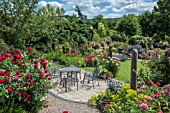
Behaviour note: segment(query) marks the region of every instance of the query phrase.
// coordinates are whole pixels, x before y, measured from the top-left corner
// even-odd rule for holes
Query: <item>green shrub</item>
[[[170,66],[170,49],[167,49],[164,54],[158,54],[160,50],[156,51],[152,53],[148,53],[147,56],[148,61],[145,62],[144,60],[143,64],[152,70],[152,74],[151,78],[154,82],[158,81],[162,83],[160,84],[163,85],[169,84],[170,78],[170,70],[169,72]]]
[[[50,87],[51,89],[51,84],[49,80],[51,79],[51,75],[48,73],[47,66],[47,62],[44,58],[40,58],[39,54],[38,54],[31,48],[27,48],[27,50],[26,51],[22,51],[18,49],[12,51],[7,49],[7,53],[5,55],[1,55],[0,58],[0,105],[4,105],[4,108],[12,108],[7,104],[14,102],[14,104],[18,105],[18,110],[20,105],[23,110],[24,110],[28,112],[33,112],[35,113],[42,108],[44,103],[43,102],[42,98],[44,97],[47,92]]]

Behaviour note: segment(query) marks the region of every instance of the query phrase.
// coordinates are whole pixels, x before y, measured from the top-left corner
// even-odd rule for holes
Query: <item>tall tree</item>
[[[160,0],[157,2],[157,6],[155,6],[153,12],[154,18],[152,24],[152,28],[153,26],[154,30],[153,32],[156,34],[163,36],[168,35],[170,36],[170,31],[169,33],[170,29],[170,0]]]
[[[116,25],[116,30],[119,32],[124,32],[126,35],[131,36],[138,34],[141,34],[141,27],[138,21],[138,19],[134,14],[130,14],[127,16],[125,16],[119,20],[118,21]]]
[[[151,12],[147,11],[143,13],[144,14],[139,15],[139,23],[140,23],[143,36],[147,36],[145,37],[149,36],[153,36],[151,22],[152,24],[153,18],[153,14]]]
[[[10,45],[14,45],[14,46],[19,48],[26,44],[23,32],[23,28],[25,24],[26,23],[28,22],[30,17],[32,17],[32,15],[37,6],[38,2],[38,0],[4,0],[0,2],[0,24],[3,26],[0,29],[0,31],[3,35],[3,37],[6,43],[8,43]]]

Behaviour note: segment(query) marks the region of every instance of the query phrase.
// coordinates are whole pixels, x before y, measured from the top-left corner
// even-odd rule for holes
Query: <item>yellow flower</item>
[[[130,89],[130,84],[123,84],[122,87],[122,89]]]
[[[119,97],[119,95],[117,94],[115,95],[113,95],[111,96],[113,100],[120,98]]]
[[[140,99],[144,99],[148,96],[146,95],[141,93],[141,94],[138,95],[138,98]]]

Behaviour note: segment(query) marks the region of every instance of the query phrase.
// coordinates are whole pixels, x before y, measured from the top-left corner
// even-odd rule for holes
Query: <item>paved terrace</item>
[[[49,93],[53,95],[62,99],[67,100],[72,102],[83,103],[87,103],[89,98],[93,95],[96,94],[97,94],[101,91],[105,91],[107,87],[107,83],[105,83],[105,80],[100,80],[99,82],[100,86],[98,86],[98,84],[95,80],[94,84],[95,82],[95,89],[93,89],[92,84],[93,83],[87,84],[87,81],[86,80],[84,84],[86,84],[82,86],[81,82],[78,83],[79,88],[77,91],[77,87],[76,85],[74,86],[69,86],[70,88],[71,89],[66,92],[65,93],[65,88],[61,87],[63,86],[59,86],[55,83],[58,81],[58,78],[54,78],[52,81],[52,82],[54,85],[53,89],[49,90]],[[84,72],[86,71],[82,70],[81,73],[81,80],[82,80],[84,76]],[[78,74],[78,78],[80,81],[80,78]]]

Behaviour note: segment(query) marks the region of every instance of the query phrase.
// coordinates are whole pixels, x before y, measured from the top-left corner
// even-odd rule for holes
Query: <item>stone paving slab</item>
[[[69,88],[67,92],[65,92],[65,88],[64,88],[61,86],[56,85],[53,89],[49,90],[49,94],[50,93],[53,95],[63,99],[66,100],[74,102],[83,103],[87,103],[89,98],[93,95],[96,94],[97,94],[101,91],[105,91],[107,87],[107,83],[105,83],[105,80],[100,80],[99,82],[100,86],[99,87],[97,81],[95,84],[95,90],[92,86],[92,83],[89,84],[88,85],[86,80],[84,84],[86,85],[81,86],[83,85],[79,82],[78,84],[79,88],[77,91],[77,86],[68,86],[72,89],[70,91]],[[57,79],[56,79],[52,80],[54,83],[55,81],[56,80],[57,82]],[[83,73],[80,74],[83,75]],[[82,76],[81,78],[83,78]]]

